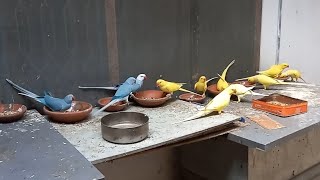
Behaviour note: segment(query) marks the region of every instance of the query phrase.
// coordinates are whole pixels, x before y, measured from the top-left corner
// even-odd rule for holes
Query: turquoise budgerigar
[[[64,111],[68,110],[71,106],[72,105],[72,101],[75,99],[73,95],[71,94],[70,94],[66,96],[62,99],[54,97],[49,93],[45,91],[44,94],[44,96],[40,96],[19,86],[8,79],[5,80],[14,88],[19,91],[21,92],[17,94],[21,95],[26,96],[33,99],[38,102],[44,105],[53,111]]]
[[[143,84],[144,79],[146,79],[146,75],[144,74],[140,74],[136,79],[133,77],[129,77],[125,82],[121,84],[110,102],[92,115],[95,116],[99,114],[99,113],[103,111],[110,106],[116,103],[124,100],[128,102],[128,99],[131,94],[139,89],[140,89]]]

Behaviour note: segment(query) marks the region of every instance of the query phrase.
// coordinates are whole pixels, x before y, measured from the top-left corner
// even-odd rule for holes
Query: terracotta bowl
[[[63,112],[55,112],[50,110],[46,107],[44,106],[43,110],[44,112],[48,117],[50,119],[53,121],[63,123],[75,123],[83,120],[87,118],[91,112],[92,110],[92,105],[86,102],[78,101],[73,101],[71,108],[67,111]]]
[[[217,90],[217,85],[215,84],[211,84],[213,85],[208,86],[207,91],[211,93],[211,94],[215,96],[219,94],[221,92]]]
[[[146,91],[141,91],[134,93],[133,98],[135,101],[137,103],[142,106],[147,107],[154,107],[159,106],[163,104],[169,99],[170,99],[170,95],[160,90],[144,90]]]
[[[0,104],[0,123],[8,123],[17,121],[21,119],[24,115],[27,109],[26,106],[25,106],[21,104]]]
[[[105,111],[112,112],[120,111],[125,109],[127,105],[128,104],[124,101],[122,101],[117,103],[113,105],[112,105],[105,109]],[[106,98],[102,98],[98,100],[98,103],[100,107],[102,107],[106,105],[111,101],[112,97],[104,97]]]
[[[185,94],[181,94],[179,97],[179,99],[186,101],[191,102],[203,103],[205,99],[205,96],[201,96],[190,93],[183,93]]]

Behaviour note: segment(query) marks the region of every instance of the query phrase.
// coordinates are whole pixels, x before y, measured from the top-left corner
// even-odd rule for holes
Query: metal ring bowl
[[[126,144],[138,142],[143,140],[148,137],[149,127],[149,117],[144,114],[135,112],[119,112],[117,113],[109,114],[101,118],[101,127],[102,137],[106,140],[113,143],[122,144]]]

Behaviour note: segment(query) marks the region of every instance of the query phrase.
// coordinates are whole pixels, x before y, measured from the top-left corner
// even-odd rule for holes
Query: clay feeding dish
[[[170,99],[170,95],[160,90],[146,90],[142,91],[139,91],[133,94],[133,98],[135,102],[142,106],[147,107],[155,107],[159,106],[163,104],[169,99]]]
[[[83,120],[87,118],[91,112],[92,110],[92,105],[86,102],[78,101],[73,101],[71,107],[67,111],[61,112],[56,112],[49,110],[45,105],[43,109],[44,112],[48,117],[50,119],[53,121],[61,123],[75,123]]]
[[[121,111],[125,109],[127,106],[127,105],[126,101],[121,101],[115,104],[110,106],[103,111],[112,112]],[[98,100],[98,103],[100,107],[102,107],[106,105],[111,101],[112,97],[104,97],[106,98],[102,98]]]
[[[0,104],[0,123],[8,123],[17,121],[21,119],[24,115],[27,109],[26,106],[25,106],[21,104]]]
[[[183,93],[185,94],[181,94],[179,97],[179,99],[186,101],[191,102],[203,103],[205,99],[205,96],[202,96],[190,93]]]
[[[213,95],[215,96],[219,94],[221,92],[217,90],[217,85],[215,84],[211,84],[213,85],[208,86],[207,91]]]

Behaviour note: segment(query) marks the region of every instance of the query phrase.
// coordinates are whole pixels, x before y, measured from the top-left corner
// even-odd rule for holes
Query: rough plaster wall
[[[306,81],[318,84],[320,84],[319,76],[320,74],[319,70],[320,60],[319,52],[320,46],[320,25],[319,21],[320,13],[320,0],[283,0],[282,27],[281,35],[280,58],[280,63],[285,61],[290,64],[292,68],[296,68],[301,71]]]
[[[269,67],[270,65],[274,64],[276,60],[277,38],[277,33],[278,11],[278,1],[280,0],[264,0],[263,2],[262,9],[262,13],[261,32],[261,36],[260,57],[260,69],[265,69]]]
[[[318,51],[320,48],[320,26],[318,18],[320,15],[320,1],[316,0],[283,0],[282,8],[281,29],[281,34],[279,60],[281,62],[288,62],[291,66],[291,68],[299,69],[302,73],[305,80],[312,83],[320,84],[318,67],[319,63],[319,58]],[[279,0],[263,0],[262,17],[261,44],[260,69],[265,69],[276,62],[277,37],[278,11]]]

